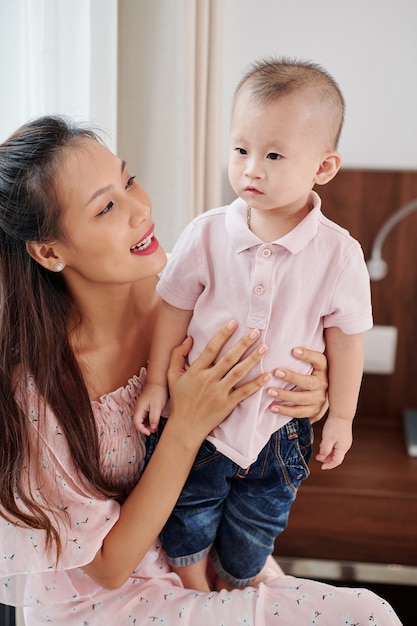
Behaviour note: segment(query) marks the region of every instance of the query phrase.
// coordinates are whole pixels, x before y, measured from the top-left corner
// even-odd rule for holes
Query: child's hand
[[[350,448],[353,440],[352,433],[352,420],[334,417],[330,415],[325,422],[322,433],[322,438],[319,449],[319,453],[316,455],[316,459],[322,463],[322,469],[333,469],[342,463],[347,452]]]
[[[166,404],[168,397],[167,387],[159,384],[147,383],[143,391],[137,400],[133,420],[138,431],[148,436],[157,429],[162,411]]]

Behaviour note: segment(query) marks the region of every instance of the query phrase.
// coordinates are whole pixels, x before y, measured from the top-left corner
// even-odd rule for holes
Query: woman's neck
[[[138,374],[141,368],[146,366],[149,357],[150,339],[159,303],[155,289],[157,277],[149,279],[145,279],[129,286],[122,286],[117,289],[97,289],[89,292],[88,296],[83,298],[81,293],[76,297],[77,307],[81,315],[81,323],[75,324],[69,335],[75,354],[84,376],[89,392],[90,398],[94,399],[119,387],[124,386],[134,374]]]

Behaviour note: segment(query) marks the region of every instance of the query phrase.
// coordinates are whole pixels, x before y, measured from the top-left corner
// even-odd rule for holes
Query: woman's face
[[[64,276],[70,282],[81,280],[93,283],[119,284],[130,283],[155,275],[161,271],[166,262],[166,256],[154,235],[154,224],[151,217],[151,202],[145,190],[129,172],[127,165],[102,145],[90,139],[84,139],[66,151],[58,182],[58,192],[64,208],[63,227],[65,238],[54,247],[65,267]]]

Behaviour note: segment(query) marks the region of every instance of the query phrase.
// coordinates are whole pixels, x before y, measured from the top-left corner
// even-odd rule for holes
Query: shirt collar
[[[312,204],[312,209],[304,219],[292,230],[281,238],[269,243],[272,245],[277,245],[285,248],[291,253],[296,254],[306,246],[316,235],[321,215],[321,201],[319,195],[315,192],[311,190],[308,200]],[[254,246],[258,246],[264,244],[253,232],[248,229],[247,222],[247,205],[242,199],[238,198],[230,204],[226,211],[225,222],[226,231],[230,237],[234,240],[237,253],[241,252]]]

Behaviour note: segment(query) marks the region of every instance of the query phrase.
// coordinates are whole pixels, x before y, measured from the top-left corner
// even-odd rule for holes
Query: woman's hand
[[[278,369],[273,372],[275,376],[301,389],[293,391],[274,387],[268,389],[268,395],[280,402],[287,402],[292,404],[284,407],[279,404],[271,404],[271,411],[278,413],[284,413],[289,416],[299,418],[308,417],[313,422],[320,420],[325,414],[328,408],[328,399],[327,395],[328,381],[327,359],[322,353],[304,348],[294,348],[293,356],[303,361],[311,363],[313,367],[311,374],[302,374],[290,370]]]
[[[189,368],[185,372],[185,359],[192,345],[192,339],[188,338],[183,344],[173,350],[168,374],[171,402],[171,414],[168,421],[176,420],[183,423],[189,433],[193,432],[202,441],[210,431],[218,425],[235,407],[238,403],[251,395],[273,378],[271,374],[263,374],[240,386],[234,388],[266,354],[267,346],[263,343],[242,360],[242,357],[258,339],[260,334],[259,330],[251,330],[243,337],[216,362],[215,362],[221,350],[237,328],[237,322],[231,321],[216,334]]]
[[[273,376],[263,374],[235,389],[235,385],[262,359],[267,350],[263,343],[240,361],[243,356],[259,338],[259,331],[251,331],[237,342],[215,363],[221,350],[237,328],[236,322],[230,322],[216,334],[189,369],[185,371],[185,359],[193,342],[190,338],[173,350],[168,373],[168,381],[171,393],[171,412],[157,445],[141,478],[121,507],[119,517],[104,539],[102,546],[90,563],[82,568],[90,577],[105,588],[114,589],[122,585],[141,561],[166,522],[177,500],[191,468],[199,447],[208,433],[229,414],[238,403],[262,387]]]

